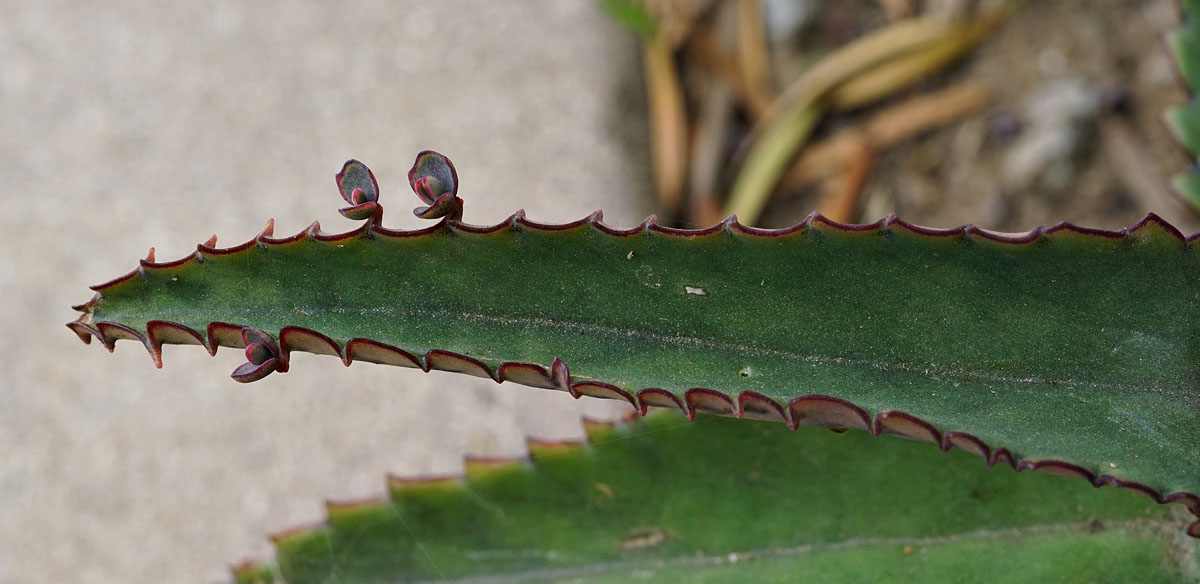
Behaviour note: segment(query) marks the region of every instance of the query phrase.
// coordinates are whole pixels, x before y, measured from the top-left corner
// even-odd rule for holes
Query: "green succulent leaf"
[[[1170,108],[1164,114],[1166,125],[1179,142],[1191,155],[1194,161],[1200,157],[1200,105],[1194,97],[1200,86],[1200,15],[1200,2],[1182,0],[1180,4],[1183,12],[1184,25],[1167,36],[1167,44],[1176,63],[1179,74],[1191,98],[1187,104]],[[1174,188],[1196,207],[1200,209],[1200,182],[1195,179],[1193,169],[1192,173],[1178,175],[1173,181]]]
[[[1010,236],[977,229],[927,230],[890,217],[868,226],[841,226],[816,216],[792,229],[773,231],[742,227],[732,220],[705,231],[677,231],[648,222],[627,232],[605,227],[597,215],[568,225],[538,225],[519,214],[494,227],[473,227],[449,219],[418,232],[389,231],[371,222],[348,234],[324,235],[316,228],[278,240],[265,234],[241,246],[220,250],[202,245],[194,255],[169,264],[147,262],[128,275],[100,286],[73,327],[86,341],[94,334],[109,348],[119,338],[140,339],[157,360],[162,342],[244,347],[243,327],[278,338],[277,371],[286,372],[289,352],[301,350],[355,360],[458,372],[628,401],[639,407],[672,406],[693,415],[698,411],[906,436],[980,454],[988,460],[1139,490],[1161,502],[1181,502],[1200,514],[1200,295],[1200,247],[1154,216],[1117,233],[1061,225]]]
[[[1167,124],[1180,144],[1184,146],[1189,152],[1200,152],[1200,107],[1189,105],[1169,109],[1166,113]]]
[[[655,34],[657,27],[654,17],[640,4],[633,0],[600,0],[600,6],[614,21],[645,38],[652,38]]]
[[[987,468],[961,451],[945,455],[907,440],[872,439],[864,433],[835,434],[810,427],[791,433],[783,425],[705,417],[689,424],[678,414],[660,411],[639,421],[618,425],[589,424],[585,444],[531,442],[528,460],[468,461],[465,476],[415,480],[391,479],[385,500],[329,505],[328,522],[277,536],[275,561],[239,569],[240,581],[391,583],[425,581],[514,582],[920,582],[1192,582],[1197,577],[1196,542],[1181,535],[1168,509],[1131,494],[1049,476],[1019,477],[1008,470]]]
[[[1200,3],[1193,0],[1181,0],[1180,4],[1183,20],[1183,25],[1168,36],[1168,45],[1172,52],[1180,74],[1187,88],[1193,92],[1200,88],[1200,32],[1197,28],[1197,22],[1200,18]]]

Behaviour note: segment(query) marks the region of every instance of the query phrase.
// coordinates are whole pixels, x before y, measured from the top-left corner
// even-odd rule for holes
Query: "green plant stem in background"
[[[995,24],[996,19],[981,19],[956,27],[938,40],[911,53],[878,66],[841,84],[831,92],[829,100],[833,111],[844,111],[862,107],[889,96],[947,66],[981,41]]]
[[[649,106],[651,150],[651,155],[658,208],[669,214],[677,213],[682,206],[687,170],[688,145],[687,140],[687,116],[683,91],[675,65],[672,45],[664,34],[657,34],[642,43],[643,59]]]
[[[805,144],[818,122],[824,117],[827,107],[823,100],[814,99],[786,115],[757,141],[741,165],[724,212],[725,216],[735,216],[748,225],[756,224],[774,187],[789,165],[795,153]]]
[[[976,43],[984,29],[999,16],[987,15],[962,24],[949,24],[934,18],[916,18],[899,22],[854,41],[826,57],[794,83],[759,125],[752,145],[738,172],[726,208],[726,215],[736,215],[744,224],[755,224],[784,171],[826,110],[831,91],[836,96],[831,103],[843,107],[856,107],[894,92],[948,63]],[[835,90],[849,84],[838,94]]]

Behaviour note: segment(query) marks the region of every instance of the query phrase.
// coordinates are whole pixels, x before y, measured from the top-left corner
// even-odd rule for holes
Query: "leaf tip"
[[[86,345],[90,345],[93,335],[92,330],[81,321],[78,320],[67,323],[66,326],[77,335],[80,340]]]
[[[257,563],[250,560],[245,560],[230,567],[230,573],[234,584],[272,584],[278,581],[276,577],[275,571],[271,565]]]

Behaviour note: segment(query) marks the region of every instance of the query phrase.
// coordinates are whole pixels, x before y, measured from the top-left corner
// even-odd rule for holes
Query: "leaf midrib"
[[[1006,385],[1006,392],[1013,391],[1012,386],[1027,386],[1041,388],[1052,386],[1067,389],[1116,390],[1124,392],[1151,391],[1174,393],[1172,387],[1141,380],[1136,385],[1119,382],[1111,376],[1087,379],[1078,375],[1049,377],[1039,373],[1014,374],[978,369],[967,369],[930,362],[874,360],[789,351],[782,349],[673,333],[664,333],[638,328],[625,328],[589,322],[524,316],[492,315],[454,310],[437,310],[413,307],[398,310],[386,307],[357,305],[353,306],[340,306],[335,309],[306,307],[303,311],[306,316],[325,314],[351,314],[395,315],[401,313],[414,317],[428,317],[532,328],[540,328],[576,333],[595,334],[619,339],[640,338],[665,346],[725,351],[745,357],[767,357],[858,370],[868,369],[906,377],[926,378],[942,381]],[[245,309],[257,313],[281,314],[301,326],[296,309],[263,306]],[[198,323],[213,313],[210,308],[176,309],[176,314]],[[495,367],[506,360],[501,357],[480,354],[475,351],[466,353]],[[329,330],[313,329],[339,341],[343,345],[350,339]],[[589,376],[572,376],[580,378],[607,381]],[[425,350],[450,348],[434,346]],[[643,387],[625,388],[640,391]],[[382,343],[387,340],[374,338]],[[537,363],[546,366],[550,363]]]
[[[923,537],[855,538],[839,541],[807,544],[785,548],[764,548],[715,554],[691,554],[667,558],[657,557],[645,560],[623,560],[600,562],[569,568],[546,568],[491,576],[423,581],[418,584],[454,583],[459,584],[511,584],[534,581],[559,581],[564,579],[603,575],[646,567],[658,569],[679,566],[705,567],[859,549],[895,548],[904,546],[931,547],[973,541],[1017,540],[1025,537],[1069,532],[1090,533],[1117,530],[1141,531],[1143,537],[1167,538],[1177,536],[1178,522],[1164,519],[1138,519],[1103,523],[1083,522],[1027,525],[1019,528],[989,529]],[[1182,559],[1176,556],[1174,564],[1180,567],[1186,567]]]

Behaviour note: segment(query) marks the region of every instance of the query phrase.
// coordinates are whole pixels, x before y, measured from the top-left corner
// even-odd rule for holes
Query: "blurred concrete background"
[[[277,234],[291,234],[317,219],[330,233],[354,226],[338,215],[333,175],[350,156],[370,164],[380,181],[390,227],[417,227],[405,175],[416,151],[430,147],[448,154],[458,166],[470,223],[496,223],[520,207],[540,221],[570,221],[601,207],[612,224],[632,226],[646,214],[645,130],[634,39],[585,2],[395,2],[233,1],[165,3],[152,0],[0,2],[0,185],[0,299],[0,581],[5,582],[206,582],[222,580],[228,564],[270,554],[266,534],[323,517],[322,500],[381,495],[386,474],[454,473],[464,454],[522,455],[523,436],[580,437],[579,412],[612,415],[611,404],[588,405],[554,393],[442,374],[360,365],[346,369],[331,358],[297,355],[292,373],[244,387],[227,378],[241,357],[233,350],[211,358],[196,347],[167,347],[164,369],[156,371],[141,346],[123,341],[111,356],[98,345],[85,347],[62,325],[76,316],[68,307],[92,296],[86,287],[125,273],[154,245],[160,260],[179,258],[215,232],[225,246],[245,241],[274,216]]]

